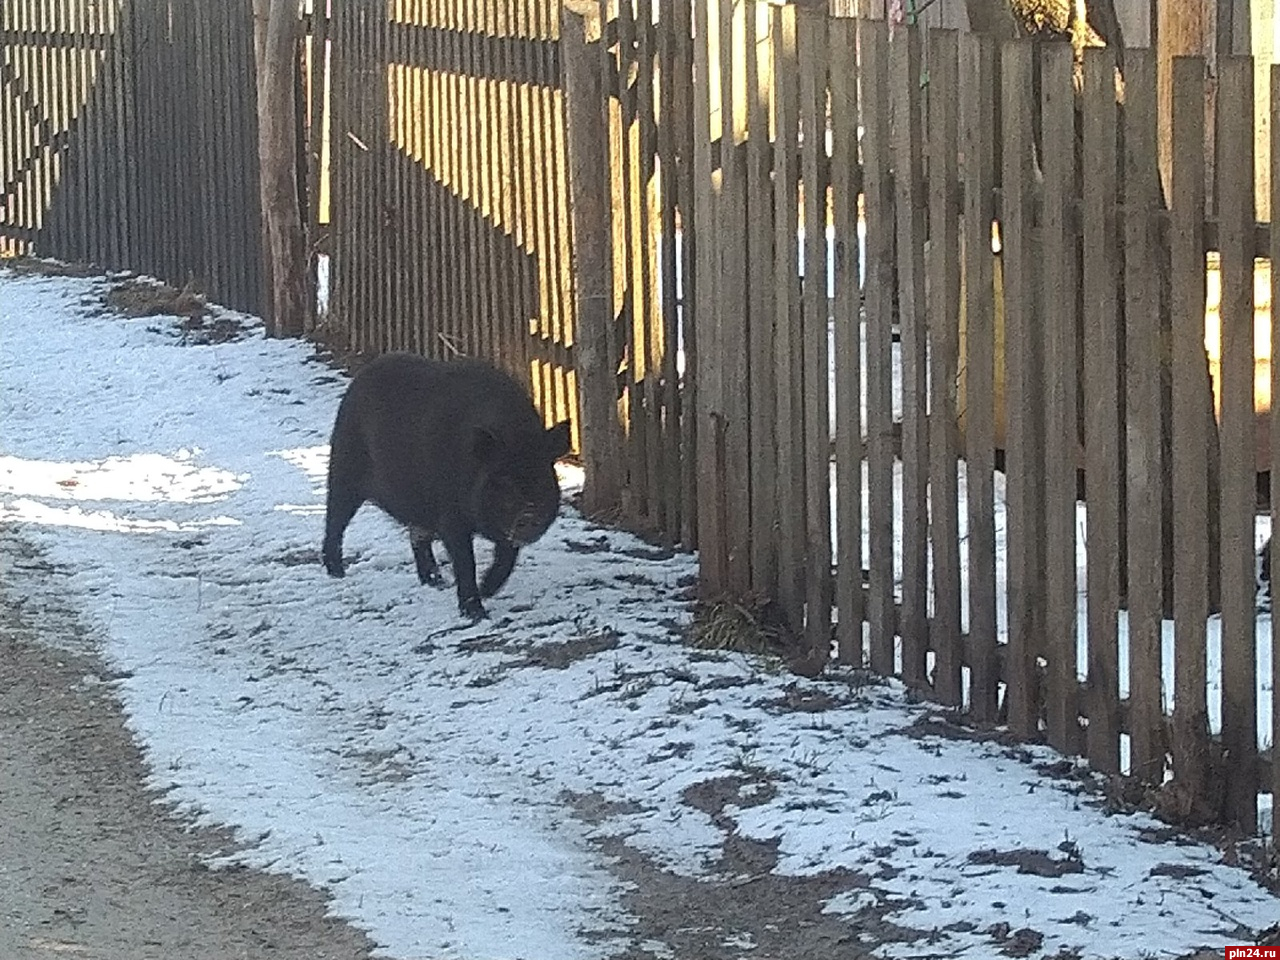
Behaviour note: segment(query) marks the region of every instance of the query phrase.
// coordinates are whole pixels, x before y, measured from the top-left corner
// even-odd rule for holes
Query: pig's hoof
[[[323,562],[328,575],[334,578],[345,578],[345,570],[341,559],[334,560],[326,558]]]
[[[437,570],[420,576],[420,581],[422,585],[436,588],[440,588],[444,586],[444,579],[439,571]]]
[[[471,597],[460,601],[459,605],[459,609],[462,616],[474,622],[483,619],[487,618],[487,613],[479,597]]]

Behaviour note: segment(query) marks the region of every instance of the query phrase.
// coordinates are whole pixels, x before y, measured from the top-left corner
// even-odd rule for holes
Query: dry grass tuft
[[[790,634],[774,605],[770,602],[743,604],[727,601],[702,604],[698,607],[688,634],[688,644],[700,649],[725,650],[779,656],[790,647]]]
[[[51,259],[44,259],[32,256],[19,256],[15,257],[0,257],[0,267],[18,276],[67,277],[80,278],[100,277],[102,271],[89,265],[68,263]]]
[[[204,296],[196,291],[193,283],[189,282],[180,290],[166,284],[136,279],[131,279],[117,284],[110,289],[105,297],[107,307],[119,314],[131,318],[159,316],[173,316],[191,318],[203,318],[208,314],[208,307]]]

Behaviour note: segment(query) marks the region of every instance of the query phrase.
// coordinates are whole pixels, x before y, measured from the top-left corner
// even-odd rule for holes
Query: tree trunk
[[[296,37],[299,20],[297,0],[254,0],[259,130],[260,195],[266,245],[266,273],[270,289],[267,331],[269,336],[294,336],[303,334],[309,326],[310,302],[307,293],[307,243],[298,192],[298,163],[295,76]]]

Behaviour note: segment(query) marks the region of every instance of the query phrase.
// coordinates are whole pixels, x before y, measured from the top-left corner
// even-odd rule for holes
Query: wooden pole
[[[617,508],[621,500],[620,456],[613,358],[609,349],[609,331],[613,321],[613,285],[610,238],[612,234],[608,123],[600,67],[600,46],[603,22],[597,0],[566,0],[561,15],[561,60],[566,106],[570,199],[573,237],[572,252],[576,318],[577,379],[581,398],[581,443],[584,471],[583,509],[589,514]]]
[[[296,39],[299,20],[296,0],[254,0],[258,98],[258,144],[260,167],[260,193],[266,243],[266,271],[270,281],[270,316],[266,319],[269,336],[299,336],[310,326],[306,279],[307,261],[305,230],[298,194],[297,106],[296,101]]]

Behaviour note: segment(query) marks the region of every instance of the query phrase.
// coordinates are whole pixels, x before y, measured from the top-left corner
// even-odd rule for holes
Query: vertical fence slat
[[[65,138],[59,136],[66,128],[70,105],[70,89],[65,50],[51,43],[65,13],[66,0],[46,0],[41,6],[38,38],[40,70],[34,91],[34,99],[43,110],[46,126],[42,153],[46,154],[46,162],[41,165],[41,182],[43,195],[39,209],[43,220],[41,233],[50,238],[50,246],[74,259],[70,220],[68,167],[69,153]]]
[[[86,260],[105,267],[108,253],[106,238],[110,220],[103,191],[105,148],[103,136],[107,101],[102,99],[103,61],[100,46],[102,27],[103,5],[80,5],[77,30],[83,66],[85,87],[81,103],[80,143],[85,159],[85,205],[82,216]],[[196,54],[196,35],[192,30],[192,57]],[[204,178],[195,186],[198,191]]]
[[[445,232],[445,220],[449,194],[446,173],[447,130],[452,121],[445,113],[444,87],[445,81],[443,65],[429,71],[427,96],[429,101],[427,116],[432,181],[430,185],[427,236],[431,249],[435,251],[452,250]],[[431,259],[429,290],[430,302],[427,316],[426,355],[439,358],[446,356],[443,336],[449,305],[447,301],[447,279],[451,259],[436,254]],[[441,0],[428,0],[427,18],[431,25],[427,40],[427,55],[429,63],[442,64]]]
[[[630,67],[634,60],[634,21],[631,0],[617,0],[617,15],[614,21],[617,37],[615,101],[617,149],[614,157],[617,225],[620,245],[615,252],[615,261],[619,266],[614,285],[621,290],[620,318],[622,355],[625,359],[625,391],[623,395],[626,430],[623,451],[627,462],[628,480],[623,489],[623,513],[628,522],[637,522],[643,514],[648,492],[646,484],[647,476],[643,457],[646,424],[641,411],[643,387],[641,369],[643,363],[642,334],[638,330],[643,323],[642,283],[639,275],[640,261],[636,254],[641,204],[638,159],[632,148],[632,135],[635,123],[635,103],[631,95]]]
[[[458,218],[459,284],[464,306],[460,315],[459,343],[461,351],[470,357],[482,354],[484,346],[481,334],[484,305],[484,295],[478,282],[479,262],[479,245],[477,233],[477,184],[479,136],[476,98],[474,12],[474,0],[458,0],[455,39],[459,73],[457,80],[459,144],[458,157],[459,164],[458,191],[454,201]],[[539,219],[549,234],[549,207],[544,200]],[[542,165],[545,190],[548,154],[544,148]],[[541,116],[542,135],[546,143],[546,113]],[[543,250],[549,250],[549,243],[544,243]],[[550,277],[544,277],[544,283],[549,283]]]
[[[829,24],[829,63],[836,65],[830,72],[832,142],[831,173],[833,223],[835,236],[833,317],[835,338],[835,424],[837,556],[835,592],[838,615],[837,638],[839,660],[846,665],[863,666],[863,624],[865,608],[862,578],[863,557],[862,530],[863,477],[861,396],[862,392],[860,292],[861,259],[858,239],[861,174],[858,162],[858,77],[856,67],[856,20],[838,17]]]
[[[1175,777],[1193,797],[1203,797],[1209,787],[1207,753],[1209,731],[1206,700],[1206,622],[1208,615],[1208,496],[1209,444],[1217,442],[1204,408],[1210,392],[1204,353],[1206,284],[1203,227],[1205,208],[1205,174],[1204,62],[1201,58],[1178,57],[1173,64],[1171,232],[1170,237],[1173,388],[1172,459],[1174,539],[1175,694],[1173,761]]]
[[[658,246],[661,230],[661,214],[656,177],[656,126],[654,73],[655,55],[652,0],[637,0],[637,54],[639,67],[636,88],[637,104],[635,143],[638,150],[641,212],[639,243],[637,250],[643,310],[641,327],[644,381],[643,386],[645,433],[644,457],[648,495],[647,526],[656,533],[661,531],[665,497],[663,462],[661,394],[660,383],[663,357],[662,304],[658,294]]]
[[[386,95],[387,111],[386,148],[383,154],[384,161],[379,172],[386,185],[383,213],[387,260],[382,275],[388,312],[384,343],[388,350],[406,350],[408,320],[414,304],[408,296],[411,259],[405,245],[409,243],[406,165],[403,151],[408,139],[409,106],[406,100],[406,65],[400,61],[400,51],[391,46],[392,37],[403,36],[401,25],[405,22],[404,0],[391,0],[389,11],[384,5],[383,24],[384,52],[379,82]]]
[[[1280,529],[1277,519],[1280,515],[1280,231],[1273,227],[1270,232],[1271,297],[1270,414],[1270,498],[1273,535],[1270,540],[1269,568],[1272,578],[1280,567],[1280,539],[1275,536]],[[1273,616],[1271,636],[1272,689],[1273,693],[1271,737],[1271,790],[1274,798],[1280,798],[1280,704],[1277,693],[1280,689],[1280,649],[1274,625],[1275,593],[1272,579],[1266,588],[1271,592]],[[1270,179],[1272,223],[1276,222],[1276,212],[1280,210],[1280,65],[1273,64],[1270,71],[1270,144],[1271,172]],[[1280,834],[1273,825],[1272,844],[1276,846]]]
[[[902,391],[902,618],[899,626],[902,654],[902,677],[907,684],[919,685],[926,679],[926,653],[928,646],[927,590],[927,468],[928,464],[927,405],[927,353],[923,248],[927,202],[924,196],[921,108],[921,30],[910,27],[894,31],[890,48],[890,101],[893,112],[895,211],[897,234],[898,297]]]
[[[431,110],[431,69],[428,65],[429,39],[429,0],[415,0],[413,17],[415,26],[412,50],[415,76],[414,98],[416,121],[414,212],[416,237],[414,246],[417,266],[417,291],[419,306],[415,327],[415,352],[427,356],[432,356],[432,313],[435,308],[434,283],[438,269],[436,248],[431,246],[431,232],[433,221],[433,200],[436,195],[436,158],[432,152]]]
[[[539,281],[544,314],[543,329],[544,333],[541,390],[544,417],[556,409],[557,371],[562,358],[562,319],[559,288],[556,281],[553,183],[554,169],[550,92],[544,82],[533,85],[536,155],[538,159],[535,181],[537,188],[538,257]],[[539,40],[546,40],[548,0],[530,0],[532,35]],[[548,72],[547,47],[540,43],[534,50],[533,62],[538,75],[545,77]]]
[[[493,124],[490,104],[488,76],[492,65],[486,61],[485,50],[481,45],[489,30],[484,15],[486,0],[475,0],[472,13],[474,34],[471,38],[472,105],[477,129],[473,151],[474,167],[472,181],[473,198],[471,215],[475,228],[475,273],[471,282],[478,288],[479,312],[476,321],[480,352],[486,359],[494,356],[493,322],[496,305],[495,291],[490,268],[490,198],[492,194],[490,179],[494,161],[491,143]],[[563,207],[557,194],[554,209],[558,214]]]
[[[962,665],[958,489],[957,384],[960,285],[957,148],[959,144],[958,115],[958,34],[952,30],[930,30],[928,107],[929,191],[930,236],[928,301],[930,414],[928,424],[930,455],[930,521],[934,615],[929,634],[934,655],[933,692],[943,704],[959,705],[962,698]]]
[[[351,260],[352,286],[350,347],[359,351],[371,351],[370,332],[374,319],[369,294],[370,264],[375,255],[372,231],[377,212],[371,207],[371,141],[367,124],[370,112],[369,93],[369,0],[350,0],[353,6],[350,32],[349,55],[350,105],[346,135],[351,163],[352,255]]]
[[[695,115],[700,114],[702,101],[694,97],[692,74],[694,60],[691,4],[673,4],[663,8],[673,18],[678,41],[677,54],[678,65],[673,84],[673,100],[682,106],[675,117],[679,122],[678,192],[680,197],[681,273],[680,332],[684,358],[681,386],[680,442],[682,446],[681,491],[681,541],[689,549],[697,546],[698,516],[698,465],[697,374],[698,363],[697,322],[693,307],[697,297],[696,286],[701,282],[694,275],[699,243],[695,193]]]
[[[1036,655],[1039,649],[1037,599],[1043,591],[1043,579],[1037,568],[1036,556],[1041,544],[1036,516],[1041,489],[1038,479],[1040,459],[1036,438],[1035,409],[1041,386],[1035,361],[1035,340],[1039,323],[1034,298],[1036,269],[1031,208],[1032,154],[1034,149],[1031,126],[1031,53],[1030,46],[1013,40],[1002,45],[1002,101],[1003,189],[1001,219],[1004,273],[1006,386],[1004,394],[1008,428],[1006,441],[1008,632],[1005,668],[1007,721],[1018,737],[1035,736],[1038,720]]]
[[[750,589],[750,561],[751,511],[740,507],[751,503],[749,427],[750,403],[748,360],[749,325],[747,316],[745,223],[746,201],[746,173],[742,145],[745,121],[744,9],[732,0],[721,0],[719,30],[721,114],[721,177],[718,235],[721,279],[717,304],[719,313],[720,357],[723,373],[721,386],[726,458],[725,500],[731,507],[727,509],[728,582],[739,596]]]
[[[825,662],[829,654],[832,600],[831,473],[831,433],[829,421],[829,329],[830,307],[828,296],[826,145],[827,121],[827,15],[802,13],[798,19],[801,93],[802,171],[804,190],[804,244],[802,364],[805,478],[806,592],[805,640],[812,669]]]
[[[1117,350],[1118,329],[1116,223],[1116,112],[1112,55],[1102,49],[1087,49],[1084,66],[1084,244],[1085,452],[1086,456],[1088,633],[1088,751],[1091,764],[1103,774],[1119,771],[1119,681],[1117,620],[1119,605],[1119,448]]]
[[[1045,494],[1046,598],[1045,645],[1047,660],[1045,699],[1046,734],[1051,745],[1069,754],[1076,749],[1080,727],[1077,718],[1077,472],[1080,450],[1077,419],[1078,245],[1070,206],[1076,182],[1073,70],[1071,47],[1057,43],[1043,50],[1041,92],[1043,137],[1044,211],[1042,219],[1044,277],[1042,307],[1046,333],[1044,379],[1047,396],[1045,435]]]
[[[466,351],[466,345],[459,335],[464,325],[467,306],[462,287],[464,252],[460,213],[462,140],[463,136],[460,91],[461,77],[447,66],[441,72],[443,122],[445,126],[444,157],[445,180],[439,193],[442,205],[442,249],[453,251],[454,255],[447,258],[445,266],[445,293],[440,314],[440,330],[442,354],[446,359]],[[441,46],[442,62],[447,65],[456,64],[461,53],[458,25],[458,7],[460,0],[441,0]],[[534,210],[529,219],[534,220]]]
[[[712,181],[714,170],[710,121],[713,96],[717,91],[711,81],[712,70],[719,71],[719,63],[712,60],[709,39],[713,26],[712,9],[718,10],[717,0],[694,0],[695,34],[701,39],[695,43],[694,98],[694,186],[697,241],[695,321],[698,333],[697,397],[698,465],[698,530],[700,580],[703,596],[710,599],[722,594],[727,586],[724,519],[724,492],[717,460],[722,437],[717,417],[720,401],[718,359],[717,299],[719,283],[717,236],[717,201]]]
[[[18,122],[20,115],[18,100],[9,84],[0,88],[6,94],[0,97],[0,123],[9,134],[0,140],[0,175],[4,182],[11,185],[0,202],[0,211],[7,229],[0,236],[0,255],[18,255],[25,250],[21,232],[25,224],[19,214],[18,196],[22,191],[17,179],[17,172],[21,163],[21,133],[24,126]],[[0,7],[0,13],[4,26],[16,39],[18,29],[21,25],[17,18],[19,11],[13,7]],[[15,70],[16,53],[12,45],[6,44],[0,51],[0,63],[9,71]]]
[[[1125,210],[1124,247],[1126,338],[1126,419],[1128,514],[1128,618],[1130,773],[1152,783],[1162,783],[1164,768],[1161,691],[1162,574],[1161,513],[1165,472],[1161,446],[1160,350],[1153,348],[1161,342],[1156,239],[1153,233],[1158,184],[1155,96],[1155,64],[1151,49],[1137,49],[1126,55],[1126,83],[1124,148]]]
[[[135,91],[132,82],[132,72],[124,67],[132,58],[131,33],[121,4],[113,4],[113,28],[107,55],[111,63],[111,79],[109,96],[119,105],[114,114],[111,134],[114,169],[113,193],[119,218],[114,237],[116,254],[114,267],[120,267],[136,262],[136,252],[130,227],[136,216],[133,170],[135,159],[135,148],[128,134],[127,120]]]
[[[0,139],[0,182],[16,185],[16,173],[21,157],[19,150],[19,133],[21,128],[18,122],[19,113],[17,99],[8,83],[0,85],[0,90],[4,95],[0,96],[0,129],[6,130],[6,136]],[[14,190],[10,188],[6,190],[0,205],[0,214],[7,229],[0,231],[0,256],[17,255],[21,243],[17,235],[23,224],[17,217]],[[0,5],[0,26],[16,35],[16,25],[13,21],[14,11],[12,7]],[[0,46],[0,66],[9,71],[13,69],[13,57],[10,45]]]
[[[40,139],[38,134],[39,154],[45,162],[38,165],[37,179],[39,190],[36,211],[42,233],[50,233],[59,244],[66,233],[59,219],[65,211],[60,204],[55,208],[53,195],[59,169],[66,156],[59,151],[51,130],[56,132],[64,121],[66,84],[58,82],[61,71],[60,51],[55,50],[48,41],[54,15],[58,12],[55,5],[47,1],[37,6],[37,69],[34,76],[33,90],[35,102],[42,108],[48,126]]]
[[[139,271],[154,275],[159,272],[154,259],[155,244],[154,231],[159,218],[153,199],[158,178],[154,165],[155,144],[142,133],[152,120],[153,98],[153,70],[150,66],[150,56],[136,56],[134,63],[135,96],[132,102],[134,108],[129,138],[136,148],[137,233],[136,266]],[[132,45],[135,55],[154,49],[151,35],[152,17],[151,11],[143,5],[135,5],[130,20],[132,28]]]
[[[67,118],[68,168],[64,173],[64,192],[69,181],[74,195],[65,199],[71,206],[72,247],[77,259],[90,263],[101,262],[95,256],[93,237],[99,207],[94,194],[97,171],[89,162],[92,157],[92,129],[88,124],[91,87],[91,48],[88,43],[86,15],[89,11],[83,3],[69,2],[64,17],[64,29],[70,31],[70,44],[66,54],[69,59],[71,109]],[[182,21],[189,37],[189,18]]]
[[[897,629],[894,606],[894,471],[892,388],[892,323],[894,268],[893,185],[890,175],[889,113],[883,96],[866,96],[862,100],[865,216],[867,265],[865,289],[869,523],[869,590],[867,610],[870,634],[870,661],[873,670],[886,675],[894,672],[894,637]],[[882,20],[863,20],[858,24],[863,63],[862,85],[863,91],[886,91],[889,85],[887,24]]]
[[[677,204],[684,202],[677,189],[678,115],[684,111],[687,100],[679,105],[674,95],[678,40],[672,11],[659,3],[655,8],[658,15],[657,32],[659,84],[657,144],[660,181],[659,263],[661,296],[659,320],[662,337],[659,408],[661,421],[660,472],[662,487],[659,521],[664,542],[672,545],[680,540],[680,516],[682,507],[679,399],[677,358],[679,342],[677,277],[678,273]]]
[[[72,33],[71,39],[72,111],[69,117],[68,139],[75,166],[74,184],[76,193],[73,226],[75,232],[76,251],[81,261],[101,263],[95,255],[94,233],[100,206],[95,195],[97,171],[89,162],[93,155],[89,110],[93,79],[93,55],[88,36],[90,10],[83,3],[70,3],[65,24]],[[190,23],[189,17],[183,21],[188,49],[192,49]],[[188,224],[189,231],[195,224]]]
[[[496,80],[498,139],[497,151],[499,166],[497,185],[498,219],[502,227],[498,235],[498,299],[501,311],[498,335],[498,348],[501,365],[513,373],[517,365],[515,343],[520,314],[519,255],[517,240],[516,167],[517,159],[515,133],[512,44],[512,25],[510,4],[502,0],[495,0],[497,31],[504,41],[500,46],[497,68],[500,79]],[[596,82],[598,86],[599,51],[593,47],[591,66],[597,68]],[[562,77],[567,77],[568,60],[562,62]],[[602,104],[603,92],[598,89],[593,98]],[[566,111],[572,110],[566,93]]]
[[[774,8],[775,119],[774,160],[774,255],[772,274],[774,283],[775,441],[779,474],[777,482],[777,541],[778,599],[789,622],[796,627],[802,625],[803,599],[800,575],[803,569],[803,523],[800,461],[802,446],[798,441],[797,424],[799,416],[793,331],[799,326],[800,294],[798,267],[799,90],[795,7]]]
[[[236,282],[241,274],[243,254],[232,257],[229,245],[231,211],[227,208],[230,197],[230,164],[213,164],[212,180],[209,185],[210,207],[209,244],[212,258],[218,266],[214,273],[218,290],[243,289],[244,281]],[[214,141],[228,144],[231,135],[230,100],[230,84],[227,79],[230,62],[230,33],[224,21],[227,15],[221,8],[204,5],[205,30],[209,33],[209,51],[210,69],[206,77],[211,89],[227,91],[225,95],[211,97],[209,125]],[[133,142],[125,136],[126,143]]]
[[[574,449],[580,449],[579,427],[577,414],[576,333],[576,312],[573,300],[572,267],[570,239],[565,107],[561,77],[553,48],[548,43],[545,55],[550,86],[549,91],[552,123],[553,161],[555,173],[553,202],[555,217],[554,227],[556,272],[562,316],[561,366],[557,372],[557,419],[569,420]],[[548,36],[558,37],[558,6],[552,3],[548,7]]]
[[[751,504],[752,521],[750,562],[752,590],[759,596],[775,596],[778,577],[773,529],[777,515],[777,479],[779,467],[775,439],[774,312],[772,268],[774,233],[774,208],[771,184],[772,154],[769,133],[770,91],[774,81],[767,21],[763,34],[756,32],[761,24],[759,14],[769,9],[756,1],[747,6],[748,47],[746,69],[747,97],[746,192],[748,223],[745,232],[748,262],[746,278],[750,302],[749,349],[751,432],[750,436]]]
[[[1221,455],[1222,739],[1231,772],[1226,779],[1226,815],[1251,833],[1256,827],[1257,801],[1256,672],[1254,547],[1255,471],[1253,388],[1253,255],[1254,197],[1251,176],[1221,176],[1218,183],[1219,238],[1221,257],[1221,356],[1220,379],[1221,415]],[[1218,111],[1217,171],[1248,171],[1253,170],[1253,88],[1251,59],[1233,56],[1221,62],[1219,80],[1219,103],[1232,105]]]

